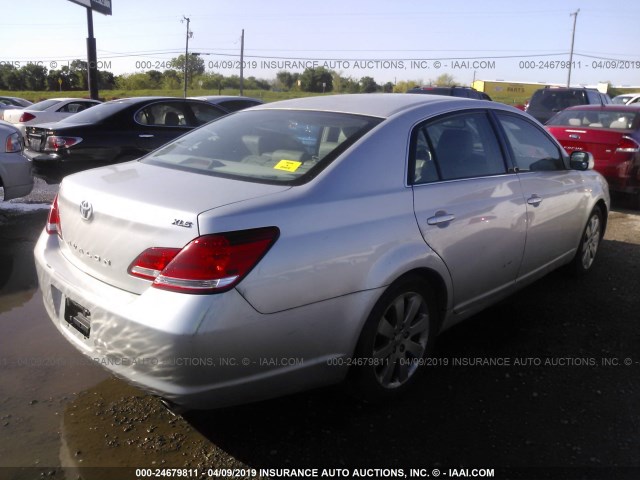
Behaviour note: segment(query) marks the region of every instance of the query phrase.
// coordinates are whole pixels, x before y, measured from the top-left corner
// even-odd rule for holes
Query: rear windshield
[[[619,130],[626,130],[631,129],[638,115],[637,113],[628,111],[602,110],[579,110],[566,110],[559,113],[550,120],[547,125],[599,128],[603,128]]]
[[[28,106],[28,109],[34,111],[43,111],[52,106],[56,104],[60,103],[60,100],[44,100],[42,101]]]
[[[179,138],[146,157],[143,162],[199,173],[236,178],[259,182],[292,185],[302,183],[313,176],[355,141],[381,121],[381,119],[347,114],[309,111],[283,110],[257,110],[239,112],[212,122]]]
[[[68,117],[66,117],[57,123],[82,124],[89,124],[98,123],[116,113],[123,110],[129,106],[129,104],[114,101],[116,102],[110,102],[99,104]]]
[[[582,105],[587,104],[586,93],[584,90],[562,90],[546,89],[535,92],[530,103],[530,108],[540,108],[549,111],[559,111],[572,106]]]

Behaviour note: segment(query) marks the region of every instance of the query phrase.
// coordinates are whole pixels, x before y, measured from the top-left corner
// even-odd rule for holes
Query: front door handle
[[[537,206],[541,203],[543,199],[537,195],[535,194],[533,194],[527,201],[528,204],[533,206]]]
[[[428,218],[427,221],[428,225],[436,225],[441,224],[448,223],[454,220],[455,218],[454,214],[449,214],[443,211],[438,211],[440,212],[436,212],[435,216]]]
[[[139,137],[142,138],[154,138],[154,135],[152,134],[140,134]]]

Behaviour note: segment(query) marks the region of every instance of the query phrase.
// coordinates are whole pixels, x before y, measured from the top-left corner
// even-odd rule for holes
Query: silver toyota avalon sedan
[[[372,400],[392,398],[418,379],[438,333],[560,266],[579,274],[591,270],[605,229],[610,202],[606,181],[593,170],[593,156],[581,151],[569,156],[534,119],[514,108],[492,102],[431,95],[366,94],[313,97],[267,104],[226,116],[185,135],[138,160],[87,171],[64,178],[35,252],[39,280],[48,314],[62,335],[75,347],[126,380],[179,405],[191,408],[211,408],[258,400],[346,380],[361,397]]]

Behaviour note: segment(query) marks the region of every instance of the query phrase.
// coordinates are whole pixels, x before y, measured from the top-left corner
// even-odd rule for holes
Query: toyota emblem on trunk
[[[93,213],[93,207],[91,203],[85,200],[80,203],[80,210],[81,216],[83,220],[87,221],[91,220]]]

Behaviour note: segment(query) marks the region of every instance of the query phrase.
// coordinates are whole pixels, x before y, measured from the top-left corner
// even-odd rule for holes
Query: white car
[[[55,122],[74,114],[101,103],[103,103],[97,100],[78,98],[54,98],[41,101],[22,109],[13,109],[4,111],[4,120],[15,125],[21,132],[24,137],[26,125],[34,125],[44,123]]]
[[[630,93],[622,94],[617,96],[612,99],[612,103],[622,105],[628,105],[640,102],[640,91],[635,93]]]

